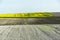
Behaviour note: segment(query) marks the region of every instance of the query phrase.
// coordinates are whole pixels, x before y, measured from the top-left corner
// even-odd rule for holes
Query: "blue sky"
[[[60,5],[59,0],[0,0],[0,13],[15,13],[19,12],[17,13],[22,12],[56,12],[60,11],[60,7],[59,3]]]

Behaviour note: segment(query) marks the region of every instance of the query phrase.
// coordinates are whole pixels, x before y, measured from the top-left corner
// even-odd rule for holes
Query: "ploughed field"
[[[60,24],[41,24],[39,25],[0,25],[0,40],[60,40]]]

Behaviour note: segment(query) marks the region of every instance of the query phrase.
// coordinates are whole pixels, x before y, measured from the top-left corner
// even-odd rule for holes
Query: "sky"
[[[26,12],[59,12],[60,10],[60,5],[58,4],[60,4],[59,0],[0,0],[0,13],[13,13]]]

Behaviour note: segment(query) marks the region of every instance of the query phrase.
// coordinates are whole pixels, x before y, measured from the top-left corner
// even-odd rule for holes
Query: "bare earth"
[[[0,25],[16,25],[29,24],[60,24],[60,18],[59,17],[57,18],[0,18]]]

